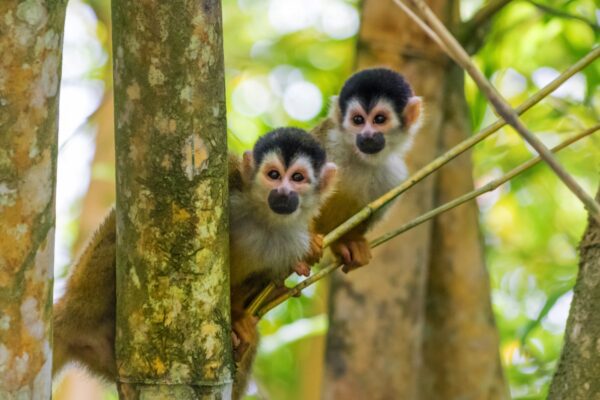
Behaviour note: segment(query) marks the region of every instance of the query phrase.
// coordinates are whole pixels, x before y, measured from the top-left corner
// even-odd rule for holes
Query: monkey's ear
[[[251,181],[255,167],[254,162],[252,151],[245,151],[243,154],[241,172],[242,177],[243,181],[247,183]]]
[[[339,104],[339,96],[335,95],[330,97],[330,102],[329,113],[328,117],[337,123],[337,124],[341,124],[343,116],[342,117],[341,112]]]
[[[409,99],[407,104],[402,114],[402,119],[404,124],[406,128],[410,128],[419,122],[421,116],[422,106],[422,101],[421,97],[414,96]]]
[[[323,166],[321,171],[319,185],[319,190],[323,198],[327,197],[332,193],[334,188],[337,181],[337,167],[335,163],[329,162]]]

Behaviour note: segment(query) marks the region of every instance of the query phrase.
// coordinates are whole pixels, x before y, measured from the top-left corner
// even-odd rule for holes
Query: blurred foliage
[[[585,224],[585,213],[581,205],[547,168],[542,164],[479,200],[487,263],[491,274],[494,308],[501,336],[501,357],[515,399],[543,399],[558,358],[573,285],[577,270],[577,246]],[[230,147],[237,152],[250,148],[257,137],[278,126],[289,125],[310,128],[326,113],[329,98],[336,93],[353,68],[359,16],[358,1],[328,0],[223,0],[228,121]],[[599,43],[598,21],[600,12],[594,0],[513,1],[501,11],[490,28],[485,44],[475,57],[478,65],[513,105],[519,104]],[[300,361],[305,354],[316,350],[314,338],[322,338],[326,329],[324,287],[318,287],[306,295],[282,304],[259,324],[263,339],[256,365],[250,398],[301,399],[304,386],[318,384],[307,379],[307,366]],[[574,77],[555,93],[523,116],[523,121],[550,146],[569,135],[600,121],[600,62],[596,62]],[[511,129],[506,128],[477,146],[473,154],[475,182],[479,186],[533,156],[533,152]],[[560,153],[559,159],[589,193],[594,192],[599,179],[600,137],[596,135]],[[478,130],[495,120],[493,112],[468,78],[466,88],[474,131]],[[107,30],[108,0],[88,0],[99,17],[96,30],[99,42],[108,51]],[[81,79],[110,81],[110,69],[103,62]],[[466,19],[482,5],[482,0],[462,0],[461,13]]]
[[[487,265],[491,273],[494,307],[501,338],[501,355],[514,399],[544,399],[560,353],[564,328],[577,271],[577,247],[585,225],[586,213],[577,199],[569,192],[546,166],[539,165],[480,201],[482,227],[485,235]],[[594,0],[574,1],[551,1],[538,3],[574,16],[569,18],[548,13],[527,1],[510,3],[496,18],[484,46],[475,57],[479,65],[515,107],[599,44],[600,32],[597,25],[598,5]],[[523,122],[550,147],[576,132],[598,123],[600,114],[600,62],[596,61],[568,81],[553,94],[522,116]],[[505,129],[475,148],[474,157],[476,183],[486,182],[489,178],[502,174],[534,154],[512,129]],[[589,193],[595,193],[600,175],[600,135],[596,135],[561,152],[558,159]],[[480,129],[495,119],[490,107],[471,81],[466,82],[474,129]],[[576,17],[591,21],[586,23]]]

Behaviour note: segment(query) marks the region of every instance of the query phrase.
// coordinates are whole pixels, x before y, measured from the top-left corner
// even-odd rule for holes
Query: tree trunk
[[[229,302],[227,158],[221,10],[220,0],[145,1],[121,0],[112,4],[113,19],[117,182],[117,323],[116,346],[120,397],[124,399],[164,399],[228,398],[231,388],[232,365]]]
[[[424,321],[424,302],[426,277],[430,249],[431,223],[425,223],[420,227],[410,231],[389,244],[376,249],[370,265],[348,275],[333,274],[330,298],[330,325],[327,337],[326,362],[326,374],[324,391],[325,399],[417,399],[422,336]],[[359,34],[358,69],[380,65],[388,66],[404,74],[411,83],[416,94],[424,98],[427,118],[409,154],[408,165],[410,171],[414,171],[433,159],[436,154],[445,98],[445,69],[448,62],[434,43],[397,8],[392,1],[365,0],[363,4],[361,29]],[[412,189],[395,203],[385,220],[375,230],[375,235],[396,227],[400,221],[407,221],[434,207],[434,192],[433,179],[429,178]],[[445,13],[446,0],[435,0],[429,3],[438,15]]]
[[[346,276],[337,273],[333,279],[327,353],[326,399],[499,399],[507,396],[498,356],[498,339],[490,303],[489,283],[484,263],[475,203],[471,203],[409,232],[375,252],[370,266]],[[406,15],[390,1],[366,0],[363,4],[363,18],[359,41],[358,68],[380,65],[392,67],[407,76],[417,94],[425,98],[425,122],[408,157],[409,170],[413,172],[468,135],[468,111],[464,96],[462,74]],[[385,232],[418,215],[469,190],[473,187],[469,154],[454,161],[434,178],[428,178],[401,197],[390,214],[373,235]],[[429,5],[449,27],[455,22],[458,2],[450,0],[430,0]]]
[[[0,224],[0,351],[0,399],[49,399],[51,395],[51,352],[52,288],[55,223],[54,207],[55,203],[59,85],[66,1],[6,0],[0,3]]]
[[[509,395],[499,358],[499,340],[491,305],[489,279],[485,265],[478,220],[478,210],[474,200],[435,218],[431,245],[426,304],[426,321],[423,346],[424,358],[420,379],[421,399],[509,399]],[[470,131],[468,109],[464,95],[463,71],[455,65],[448,74],[446,85],[446,99],[443,123],[440,138],[440,150],[444,151],[466,139]],[[463,194],[473,190],[471,152],[466,152],[441,169],[437,176],[435,206],[443,204]]]
[[[580,256],[579,271],[566,328],[564,346],[557,370],[550,387],[549,400],[577,400],[581,399],[592,400],[600,400],[600,312],[600,247],[600,225],[593,218],[589,217],[588,226],[579,248]],[[600,188],[596,197],[600,201]]]

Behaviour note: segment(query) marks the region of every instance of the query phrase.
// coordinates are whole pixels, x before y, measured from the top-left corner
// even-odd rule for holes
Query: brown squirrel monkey
[[[234,351],[238,363],[234,384],[234,398],[239,398],[243,393],[258,341],[256,318],[243,312],[248,302],[271,282],[281,286],[285,278],[293,271],[306,275],[306,260],[318,260],[322,254],[321,239],[313,230],[312,223],[325,199],[332,191],[337,170],[335,165],[326,161],[325,151],[313,137],[301,129],[291,128],[279,128],[263,136],[256,144],[252,152],[246,152],[242,158],[229,155],[230,224],[231,305]],[[65,294],[54,307],[54,357],[53,374],[61,369],[66,362],[78,361],[92,372],[110,381],[116,380],[116,364],[114,352],[115,322],[115,284],[116,250],[115,214],[114,209],[103,223],[75,265],[68,280]]]
[[[403,156],[411,145],[412,139],[420,124],[422,100],[415,96],[409,83],[397,72],[382,67],[360,71],[353,75],[345,82],[339,95],[333,98],[328,118],[311,132],[326,149],[329,159],[339,167],[338,186],[335,192],[324,205],[316,222],[317,232],[324,234],[328,233],[374,200],[402,182],[408,176]],[[363,235],[383,215],[380,211],[358,226],[331,245],[332,252],[342,259],[345,272],[368,263],[371,258],[370,248]]]
[[[301,275],[309,275],[308,265],[319,260],[322,254],[322,238],[314,232],[312,224],[323,202],[332,192],[337,171],[335,164],[326,162],[326,153],[314,138],[302,130],[294,128],[280,128],[260,138],[251,152],[246,152],[239,168],[240,174],[229,178],[238,180],[241,184],[230,184],[230,245],[232,325],[234,333],[234,352],[239,365],[233,397],[237,398],[244,387],[250,367],[258,340],[256,329],[256,318],[244,312],[249,303],[271,282],[282,288],[284,280],[294,271]]]

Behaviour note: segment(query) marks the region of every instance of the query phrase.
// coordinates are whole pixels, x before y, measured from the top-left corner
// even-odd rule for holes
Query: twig
[[[592,20],[585,18],[585,17],[569,13],[562,10],[551,7],[533,0],[528,0],[528,2],[543,12],[549,14],[562,18],[576,20],[584,23],[590,27],[596,33],[600,31],[600,26]]]
[[[472,47],[471,44],[475,42],[479,43],[475,46],[478,50],[483,41],[478,32],[482,28],[501,10],[512,0],[491,0],[483,6],[472,16],[470,20],[464,22],[459,31],[460,40],[465,46]],[[474,52],[477,49],[473,49]]]
[[[471,19],[465,22],[464,25],[473,28],[483,25],[499,12],[506,5],[513,0],[491,0],[479,9],[471,18]]]
[[[582,202],[592,216],[600,223],[600,206],[594,199],[582,189],[572,176],[568,174],[555,158],[547,147],[525,127],[515,112],[501,95],[487,80],[474,64],[466,52],[423,0],[399,0],[408,1],[417,8],[422,18],[436,34],[446,46],[444,49],[471,77],[488,99],[499,115],[508,122],[537,152],[563,182]]]
[[[384,195],[386,204],[409,189],[444,165],[500,129],[507,124],[504,120],[499,119],[478,133],[458,144],[416,172],[400,185]],[[600,56],[600,47],[593,50],[562,73],[555,79],[537,92],[515,109],[517,113],[522,114],[538,103],[559,87],[576,73],[585,68]],[[324,241],[324,247],[326,247],[366,219],[376,210],[374,202],[368,205],[358,214],[350,218],[327,235]],[[254,314],[259,309],[264,298],[263,291],[247,308],[247,313]]]
[[[512,179],[526,170],[541,162],[541,158],[538,156],[520,165],[501,177],[490,182],[480,188],[463,195],[414,219],[398,228],[379,237],[370,242],[370,247],[374,248],[423,223],[441,214],[467,202],[483,194],[494,190],[503,184]],[[313,284],[344,264],[331,263],[273,300],[266,304],[257,312],[257,316],[262,317],[264,314],[291,297],[299,294],[305,288]],[[550,151],[557,152],[565,148],[581,139],[590,135],[600,129],[600,123],[566,140],[555,147]]]

